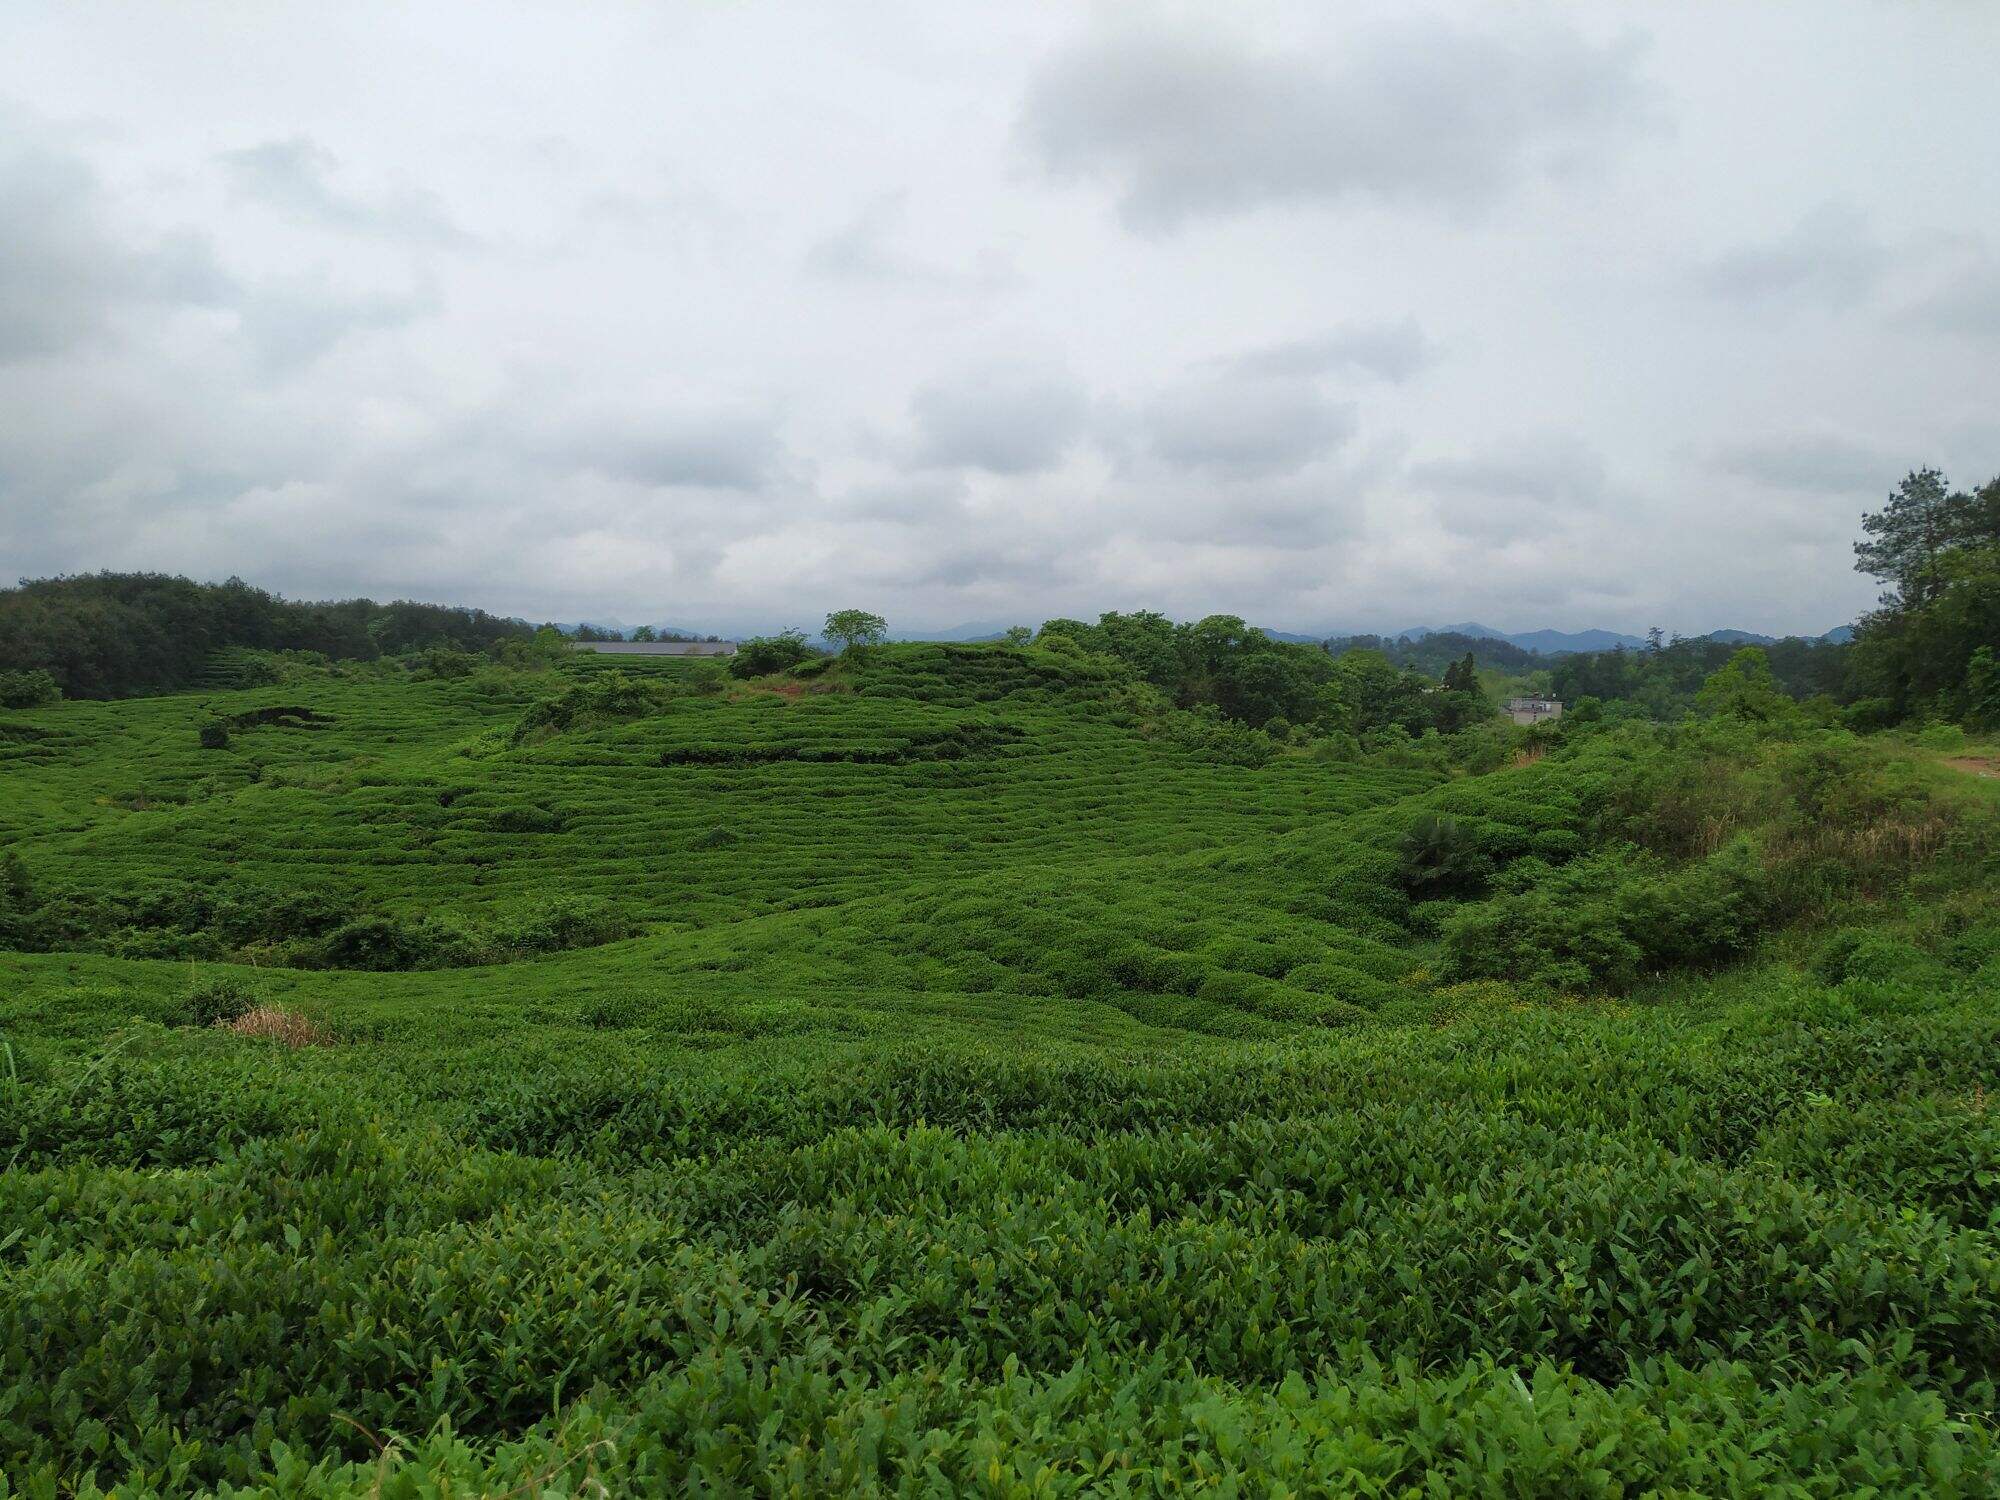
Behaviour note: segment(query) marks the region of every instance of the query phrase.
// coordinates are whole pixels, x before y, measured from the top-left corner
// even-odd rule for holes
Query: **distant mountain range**
[[[1550,655],[1611,649],[1621,645],[1631,648],[1645,645],[1644,638],[1602,629],[1568,632],[1546,629],[1524,632],[1505,632],[1473,621],[1439,626],[1416,627],[1396,633],[1397,637],[1412,640],[1435,634],[1459,634],[1474,638],[1500,640],[1524,649]]]

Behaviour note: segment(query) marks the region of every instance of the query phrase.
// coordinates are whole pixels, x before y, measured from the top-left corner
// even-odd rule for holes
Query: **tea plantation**
[[[260,684],[0,713],[0,1494],[1058,1494],[1989,1495],[2000,1491],[2000,788],[1913,739],[1720,717],[1453,737],[1361,754],[1173,711],[1101,655],[1041,647],[908,645],[738,683],[699,669],[286,664]]]

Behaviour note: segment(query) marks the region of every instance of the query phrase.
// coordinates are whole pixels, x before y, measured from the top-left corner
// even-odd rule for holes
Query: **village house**
[[[1551,698],[1536,696],[1513,697],[1506,701],[1503,710],[1515,725],[1531,725],[1561,717],[1564,708],[1560,702]]]

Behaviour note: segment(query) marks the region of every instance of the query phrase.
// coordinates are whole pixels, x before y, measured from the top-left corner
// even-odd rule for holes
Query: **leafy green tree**
[[[1848,717],[1879,724],[1929,712],[1973,720],[1985,681],[1974,682],[1973,663],[1980,648],[2000,651],[2000,479],[1973,493],[1945,492],[1943,478],[1931,469],[1910,476],[1884,512],[1863,518],[1873,541],[1857,545],[1857,567],[1896,585],[1858,626],[1847,696],[1856,702]]]
[[[1349,651],[1334,662],[1331,692],[1344,728],[1356,735],[1374,734],[1393,726],[1415,735],[1430,725],[1425,703],[1427,682],[1420,674],[1399,669],[1381,652],[1364,649]]]
[[[860,609],[844,609],[826,615],[823,631],[826,639],[839,645],[845,655],[858,657],[868,648],[882,642],[887,636],[887,623],[881,616]]]
[[[1008,646],[1023,647],[1032,643],[1035,633],[1032,627],[1022,625],[1007,628],[1003,634],[1002,640]]]
[[[1796,715],[1796,704],[1782,692],[1773,676],[1764,650],[1751,646],[1737,650],[1727,664],[1709,677],[1696,696],[1697,709],[1707,716],[1731,718],[1754,724],[1774,723]]]
[[[1141,610],[1126,614],[1111,611],[1100,616],[1096,631],[1103,648],[1128,665],[1141,679],[1170,692],[1178,690],[1184,680],[1188,654],[1187,648],[1197,627],[1177,627],[1161,613]]]
[[[1862,516],[1862,528],[1869,538],[1854,545],[1854,568],[1891,586],[1881,602],[1902,608],[1921,608],[1935,589],[1939,555],[1956,541],[1962,525],[1956,513],[1970,504],[1969,497],[1946,493],[1943,474],[1932,468],[1919,468],[1907,474],[1883,507]]]
[[[659,638],[653,628],[648,625],[643,625],[633,630],[629,638],[633,642],[638,643],[643,642],[647,643],[656,642]]]
[[[1977,728],[2000,727],[2000,659],[1992,646],[1981,645],[1971,654],[1967,668],[1964,718],[1967,723]]]

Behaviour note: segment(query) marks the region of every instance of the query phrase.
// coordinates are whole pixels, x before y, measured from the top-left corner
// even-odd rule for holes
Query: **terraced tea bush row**
[[[651,665],[300,668],[278,685],[0,715],[0,912],[0,1471],[7,1493],[673,1491],[990,1493],[1357,1492],[1988,1494],[2000,1480],[1992,1412],[2000,1369],[2000,932],[1992,789],[1913,750],[1810,728],[1590,723],[1528,741],[1439,739],[1371,753],[1271,732],[1235,764],[1118,661],[1079,650],[882,646],[860,658],[720,685]],[[249,1007],[297,1018],[314,1045],[292,1047],[220,1024]],[[448,946],[478,940],[504,968],[435,968]],[[225,750],[201,750],[196,725],[243,715]],[[66,922],[23,953],[24,915]]]

